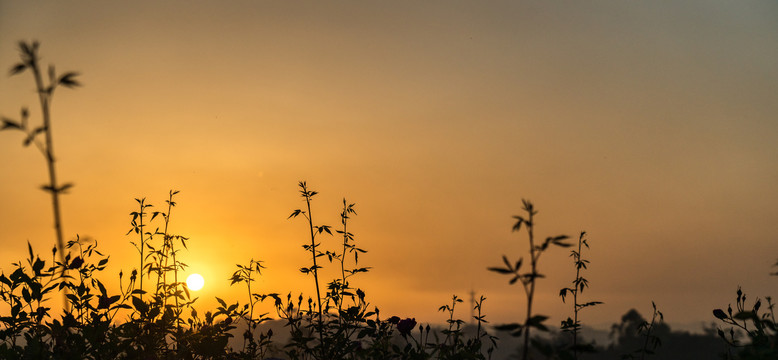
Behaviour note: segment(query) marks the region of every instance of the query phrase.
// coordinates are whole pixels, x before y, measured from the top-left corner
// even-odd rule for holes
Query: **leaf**
[[[133,296],[132,299],[133,306],[134,306],[136,310],[138,310],[141,314],[145,314],[148,310],[148,305],[142,300],[138,297]]]
[[[502,257],[504,263],[508,269],[512,269],[511,264],[508,259],[504,254]]]
[[[31,134],[30,134],[26,137],[25,138],[23,142],[23,146],[26,147],[30,145],[34,140],[35,134],[33,133]]]
[[[32,43],[28,44],[24,41],[20,41],[18,44],[21,51],[25,56],[32,58],[36,58],[36,54],[39,44],[37,41],[33,41]]]
[[[521,225],[526,221],[520,216],[514,216],[515,219],[517,219],[517,221],[515,225],[513,227],[513,231],[518,231],[521,229]]]
[[[303,210],[297,209],[293,211],[293,212],[287,219],[295,217],[304,212],[301,211]]]
[[[581,308],[603,304],[603,302],[598,301],[594,301],[592,302],[588,302],[583,304],[579,304],[578,307]]]
[[[578,304],[579,307],[584,307],[593,306],[603,304],[605,303],[601,301],[590,301],[592,302],[587,302],[582,304]]]
[[[723,320],[727,319],[727,315],[726,314],[723,310],[719,309],[714,309],[713,311],[713,315],[717,318],[721,320]]]
[[[9,70],[9,76],[12,76],[20,73],[24,71],[27,67],[27,65],[23,63],[19,63],[15,65]]]
[[[220,298],[218,297],[216,297],[216,299],[222,306],[223,307],[227,307],[226,302]]]
[[[74,72],[68,72],[63,75],[59,78],[58,83],[66,87],[71,88],[76,87],[81,85],[76,79],[75,81],[75,77],[79,75],[78,73]]]
[[[549,318],[547,316],[541,315],[536,315],[528,319],[526,326],[530,327],[534,327],[542,331],[548,331],[548,329],[544,324],[543,326],[542,322]]]
[[[495,329],[499,331],[511,331],[523,328],[521,324],[514,323],[510,323],[512,324],[503,324],[497,325],[496,324]]]
[[[522,198],[523,207],[524,205],[524,210],[532,214],[535,214],[533,205],[529,200],[523,199]]]
[[[756,319],[756,315],[754,312],[750,311],[744,311],[737,313],[733,318],[737,320],[739,320]]]
[[[330,226],[324,225],[317,227],[319,233],[322,233],[322,231],[326,232],[331,235],[332,235],[332,233],[330,229]]]
[[[60,193],[65,193],[66,191],[74,186],[72,183],[67,183],[63,185],[56,191]]]
[[[35,262],[33,266],[33,270],[35,273],[36,274],[40,274],[40,272],[43,268],[45,266],[45,262],[40,259],[41,258],[36,258]]]
[[[25,302],[30,303],[31,301],[31,295],[28,289],[26,287],[22,289],[22,295]]]
[[[1,128],[0,126],[0,130],[11,129],[17,129],[21,130],[22,126],[18,123],[9,118],[4,117],[3,116],[2,121],[3,123]]]
[[[502,274],[512,274],[513,272],[509,269],[500,268],[494,267],[493,267],[486,268],[490,271],[493,271]]]
[[[152,310],[150,312],[149,310],[148,318],[150,318],[151,319],[156,317],[160,312],[161,311],[159,307],[155,307],[150,309]]]
[[[566,236],[568,235],[560,235],[555,237],[547,239],[549,240],[555,245],[562,247],[570,247],[573,245],[568,243],[562,242],[570,237]]]

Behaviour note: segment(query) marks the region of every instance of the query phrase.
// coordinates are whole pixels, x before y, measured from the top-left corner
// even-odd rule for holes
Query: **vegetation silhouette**
[[[371,269],[359,263],[359,254],[366,253],[347,226],[357,213],[355,204],[342,199],[341,228],[335,230],[343,239],[330,250],[317,237],[326,234],[333,237],[332,227],[313,223],[311,202],[316,193],[302,180],[298,185],[307,207],[293,211],[289,218],[303,217],[307,219],[309,235],[302,248],[311,255],[311,263],[299,270],[313,279],[316,298],[299,293],[260,293],[252,286],[265,268],[264,261],[253,258],[237,266],[231,277],[225,276],[231,285],[246,285],[245,301],[229,302],[217,296],[218,307],[201,315],[193,306],[199,298],[192,297],[185,282],[179,281],[179,273],[187,267],[179,254],[190,238],[168,232],[177,191],[169,190],[165,211],[152,211],[153,205],[144,198],[136,198],[137,208],[130,213],[130,242],[139,253],[138,264],[126,278],[122,270],[118,275],[118,293],[110,293],[100,277],[110,260],[100,251],[96,240],[78,236],[65,243],[60,218],[59,195],[73,185],[57,183],[51,132],[50,102],[55,88],[79,86],[74,71],[59,76],[50,65],[48,85],[42,81],[37,42],[19,42],[22,61],[11,69],[11,76],[30,69],[34,76],[43,115],[43,126],[28,126],[29,111],[22,109],[20,121],[2,117],[2,130],[21,130],[25,135],[24,146],[35,144],[45,156],[49,170],[49,183],[42,188],[51,193],[57,236],[50,259],[39,256],[28,241],[28,258],[14,263],[8,272],[0,272],[0,359],[267,359],[281,357],[288,359],[492,359],[498,346],[497,335],[515,335],[517,342],[504,338],[500,345],[520,351],[521,358],[572,359],[660,358],[665,359],[709,358],[718,355],[726,359],[778,359],[778,341],[772,299],[767,296],[765,313],[759,298],[749,308],[745,294],[738,288],[735,308],[714,309],[712,316],[729,329],[709,327],[703,335],[672,332],[654,303],[650,322],[632,309],[611,329],[615,342],[603,347],[582,337],[579,313],[583,308],[603,304],[599,301],[581,302],[580,297],[589,282],[582,274],[589,264],[581,252],[590,247],[583,231],[571,255],[576,272],[571,286],[560,289],[560,297],[572,296],[573,315],[561,322],[558,332],[543,324],[549,317],[532,312],[537,280],[543,277],[538,268],[539,257],[552,247],[572,247],[565,235],[548,237],[542,242],[535,240],[534,204],[523,199],[524,216],[515,216],[514,231],[526,230],[529,247],[528,265],[522,268],[523,256],[513,263],[503,256],[504,267],[488,267],[490,271],[511,276],[509,284],[521,283],[527,299],[524,323],[490,326],[484,313],[485,295],[474,300],[472,318],[476,325],[470,326],[456,314],[463,301],[456,294],[438,310],[446,315],[443,328],[419,323],[412,317],[382,316],[378,307],[369,303],[366,291],[353,285],[354,277]],[[52,312],[50,297],[62,292],[66,303],[61,314]],[[339,275],[326,283],[318,270],[326,266],[335,266]],[[255,311],[267,299],[276,317]]]
[[[520,231],[523,225],[527,232],[529,245],[530,263],[528,272],[522,272],[523,258],[519,258],[515,263],[510,262],[507,257],[503,255],[503,260],[505,267],[489,267],[488,270],[512,277],[509,283],[514,284],[519,280],[523,286],[527,300],[525,320],[524,324],[514,323],[497,326],[496,329],[510,331],[512,336],[523,336],[522,360],[527,360],[530,355],[530,332],[533,327],[545,332],[549,329],[542,323],[549,317],[544,315],[533,315],[532,308],[535,292],[536,280],[545,276],[538,272],[537,264],[540,257],[551,245],[570,248],[571,244],[564,242],[569,236],[562,235],[546,238],[542,244],[536,245],[534,235],[534,217],[537,213],[532,203],[527,200],[523,200],[523,210],[527,213],[526,217],[522,216],[514,216],[516,222],[512,231]]]
[[[717,333],[727,344],[727,355],[731,357],[733,348],[738,350],[738,358],[749,359],[773,359],[778,358],[778,331],[775,321],[774,309],[775,305],[769,296],[765,298],[767,302],[767,312],[759,314],[762,304],[761,299],[757,299],[749,310],[746,305],[747,296],[739,287],[736,292],[736,307],[734,313],[730,303],[725,311],[721,309],[714,309],[713,314],[717,319],[730,327],[727,335],[721,328],[717,328]],[[739,334],[736,329],[744,332],[747,336],[746,341],[741,340]]]
[[[572,357],[577,360],[579,352],[594,352],[593,344],[583,343],[579,343],[578,338],[581,326],[579,319],[579,312],[584,308],[603,304],[599,301],[593,301],[582,303],[578,301],[579,294],[583,293],[584,289],[588,288],[588,280],[581,275],[581,271],[587,268],[588,261],[582,257],[583,245],[588,249],[589,245],[585,237],[587,232],[581,232],[578,239],[578,245],[577,250],[571,250],[571,256],[573,259],[576,271],[576,275],[571,287],[562,288],[559,295],[564,303],[567,294],[571,294],[573,298],[573,318],[568,317],[566,320],[562,321],[561,330],[572,334],[572,344],[568,350],[572,352]]]
[[[65,261],[62,221],[60,205],[60,194],[64,194],[74,184],[68,183],[60,185],[57,178],[56,159],[53,144],[52,117],[50,108],[55,90],[60,86],[68,88],[73,88],[81,85],[76,79],[78,72],[68,72],[58,75],[53,64],[48,66],[48,84],[44,81],[38,52],[40,45],[37,41],[27,42],[21,40],[18,44],[21,60],[10,69],[10,76],[16,75],[28,70],[32,73],[41,110],[42,124],[32,128],[28,122],[29,111],[26,107],[22,107],[19,121],[3,116],[1,130],[17,130],[24,133],[23,146],[27,147],[31,144],[35,144],[46,160],[48,175],[48,184],[41,186],[41,189],[51,194],[52,207],[57,249],[60,255],[60,261]],[[40,141],[38,136],[44,134],[44,140]]]

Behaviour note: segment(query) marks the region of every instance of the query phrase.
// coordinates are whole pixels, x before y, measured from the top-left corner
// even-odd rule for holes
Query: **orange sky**
[[[243,301],[227,281],[236,264],[259,258],[269,267],[260,281],[263,291],[314,294],[311,280],[297,271],[306,264],[304,220],[286,220],[291,211],[304,206],[296,185],[302,179],[320,193],[313,203],[316,222],[338,226],[341,198],[357,203],[351,226],[360,246],[370,251],[360,259],[374,270],[354,280],[385,313],[442,323],[445,314],[435,312],[455,294],[466,299],[471,289],[486,296],[486,317],[497,322],[523,319],[524,293],[485,267],[499,265],[501,255],[526,256],[526,237],[509,231],[525,197],[536,203],[538,236],[589,232],[591,242],[588,299],[607,303],[584,312],[583,323],[609,324],[633,307],[646,314],[653,299],[670,322],[713,321],[711,310],[731,302],[738,284],[752,297],[778,294],[772,266],[778,256],[775,236],[778,198],[778,102],[774,100],[778,85],[778,5],[770,1],[606,2],[435,2],[283,2],[136,1],[131,4],[99,1],[0,2],[0,68],[7,69],[18,61],[17,40],[41,40],[44,61],[55,63],[59,71],[79,70],[84,87],[55,94],[53,126],[60,178],[77,185],[63,200],[65,234],[94,237],[112,258],[106,281],[135,266],[137,256],[126,235],[137,196],[161,207],[170,188],[180,190],[171,230],[192,238],[183,260],[207,278],[201,307],[211,307],[213,296]],[[45,164],[34,148],[22,148],[20,134],[0,132],[1,270],[25,256],[27,239],[43,254],[54,244],[49,197],[37,188],[46,181]],[[553,316],[553,326],[570,311],[556,295],[575,275],[566,250],[555,249],[540,260],[547,277],[539,284],[538,312]],[[34,121],[39,119],[30,76],[0,77],[0,114],[17,118],[20,106],[30,106]],[[323,246],[337,247],[334,237]]]

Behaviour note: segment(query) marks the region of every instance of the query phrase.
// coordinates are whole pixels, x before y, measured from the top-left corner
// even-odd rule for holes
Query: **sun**
[[[189,289],[194,291],[198,291],[199,290],[203,287],[204,283],[204,278],[199,274],[196,273],[189,275],[186,280],[186,283]]]

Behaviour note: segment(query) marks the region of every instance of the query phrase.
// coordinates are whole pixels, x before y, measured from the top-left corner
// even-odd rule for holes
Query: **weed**
[[[648,355],[653,355],[658,347],[662,344],[661,339],[652,332],[656,327],[658,323],[657,318],[659,319],[659,323],[663,321],[663,314],[657,310],[656,304],[652,301],[653,314],[650,322],[643,320],[637,325],[637,335],[642,337],[642,346],[627,354],[622,354],[621,359],[637,359],[638,357],[642,360]]]
[[[513,227],[513,231],[520,231],[523,226],[526,230],[528,235],[530,262],[530,268],[528,272],[522,272],[521,268],[523,261],[521,257],[514,263],[510,262],[507,257],[503,256],[504,267],[491,267],[487,269],[505,275],[512,275],[510,285],[520,281],[525,291],[527,300],[526,317],[524,324],[515,323],[497,326],[498,330],[510,331],[513,336],[524,336],[522,356],[523,360],[529,359],[530,333],[531,327],[543,331],[549,331],[543,323],[548,317],[543,315],[533,315],[532,309],[537,279],[544,277],[538,271],[538,261],[541,255],[552,245],[562,247],[569,247],[573,245],[564,242],[569,236],[563,235],[546,238],[541,245],[536,245],[534,235],[534,217],[537,213],[532,203],[523,199],[523,210],[527,213],[526,217],[520,216],[513,216],[517,221]]]
[[[717,329],[717,333],[726,343],[729,348],[740,349],[737,359],[769,359],[778,357],[778,328],[775,323],[774,304],[771,297],[766,297],[768,312],[759,315],[762,303],[761,299],[757,299],[749,311],[746,306],[746,294],[738,287],[735,312],[730,304],[726,312],[721,309],[713,309],[713,315],[722,322],[730,326],[728,337],[721,328]],[[736,328],[745,332],[749,339],[749,343],[741,343],[736,336]],[[728,353],[729,358],[733,358],[730,349]]]
[[[242,354],[246,357],[251,359],[258,358],[263,359],[268,350],[272,342],[273,333],[271,328],[264,333],[260,332],[258,342],[255,336],[255,332],[257,332],[257,326],[266,321],[270,320],[265,312],[255,319],[254,314],[255,304],[268,298],[279,299],[277,294],[264,294],[252,293],[251,284],[255,279],[253,274],[261,275],[261,270],[265,268],[262,264],[262,261],[251,259],[248,265],[237,265],[238,270],[234,272],[231,278],[231,285],[238,283],[245,282],[248,296],[248,301],[238,315],[246,324],[247,328],[243,335],[244,340]]]
[[[289,218],[293,218],[302,215],[308,220],[310,235],[310,245],[304,243],[303,248],[311,253],[312,267],[304,267],[299,270],[305,274],[313,274],[316,291],[317,301],[317,306],[315,309],[318,314],[317,318],[319,339],[322,346],[322,351],[324,351],[323,327],[324,325],[322,299],[319,282],[318,271],[321,267],[317,263],[317,259],[326,255],[318,250],[320,243],[316,243],[316,236],[325,232],[330,235],[333,235],[328,225],[313,225],[311,206],[311,200],[318,193],[308,189],[305,181],[300,181],[299,184],[301,196],[306,200],[307,212],[299,209],[293,211]],[[331,254],[327,253],[331,258]]]
[[[137,243],[131,241],[131,244],[134,245],[139,254],[139,268],[138,266],[139,281],[140,299],[143,300],[144,289],[143,285],[144,271],[147,267],[145,261],[147,257],[146,251],[146,244],[152,240],[154,233],[146,231],[144,231],[146,224],[144,224],[144,219],[147,215],[146,208],[153,206],[145,202],[145,198],[137,199],[135,199],[139,206],[139,210],[129,213],[132,217],[131,224],[131,228],[127,233],[128,235],[133,232],[139,235],[139,242]],[[151,220],[160,213],[154,212]]]
[[[578,359],[578,352],[590,352],[595,349],[592,344],[578,344],[578,336],[581,326],[578,315],[580,311],[584,308],[597,305],[603,303],[598,301],[579,303],[578,298],[579,293],[583,293],[584,289],[588,287],[588,280],[581,275],[581,270],[587,268],[588,260],[583,259],[582,254],[582,246],[589,248],[588,242],[585,238],[586,232],[581,232],[579,236],[577,250],[571,250],[571,257],[573,257],[574,264],[576,271],[576,276],[572,283],[572,287],[560,289],[560,295],[564,303],[567,294],[572,294],[573,300],[573,318],[569,317],[561,322],[561,329],[572,334],[572,345],[570,349],[573,353],[573,358]]]
[[[65,262],[64,243],[60,205],[60,194],[64,194],[74,184],[68,183],[60,185],[57,178],[56,159],[53,144],[53,134],[50,108],[55,89],[61,86],[68,88],[73,88],[81,85],[76,79],[78,72],[67,72],[58,76],[53,64],[48,66],[48,85],[44,82],[41,68],[38,41],[28,42],[20,41],[18,45],[22,62],[15,64],[10,71],[10,75],[19,74],[29,69],[33,75],[41,109],[42,119],[42,125],[35,127],[31,127],[28,122],[29,112],[26,107],[22,107],[19,121],[14,120],[3,116],[1,130],[18,130],[26,134],[22,144],[26,147],[34,143],[46,160],[49,180],[48,184],[42,186],[41,189],[51,194],[57,248],[60,254],[60,261]],[[44,134],[44,142],[37,139],[40,134]],[[61,271],[67,271],[64,267]]]

